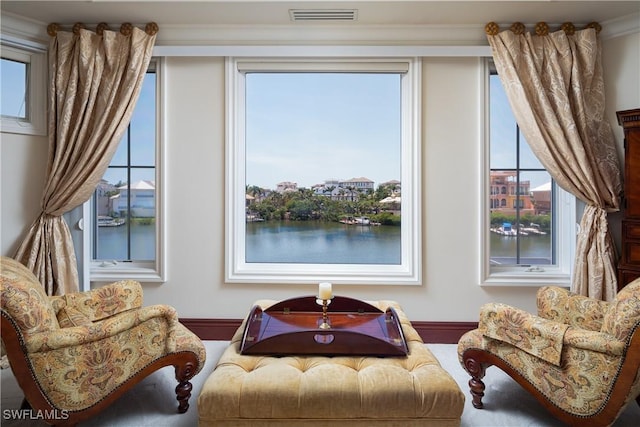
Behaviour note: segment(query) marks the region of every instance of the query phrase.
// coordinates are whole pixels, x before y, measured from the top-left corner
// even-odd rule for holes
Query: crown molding
[[[49,37],[46,31],[46,24],[6,12],[2,12],[0,20],[0,33],[5,40],[5,38],[22,40],[32,44],[48,47]]]
[[[293,25],[220,25],[202,26],[162,25],[156,39],[156,46],[209,46],[224,45],[228,46],[259,45],[326,45],[429,46],[488,46],[483,25],[355,25],[333,24],[307,25]],[[47,46],[49,38],[46,31],[47,24],[4,11],[1,16],[1,30],[2,34]],[[601,22],[603,40],[640,32],[640,12],[611,20]],[[511,24],[501,24],[501,28],[506,28]]]
[[[602,23],[602,30],[600,35],[602,39],[610,39],[640,32],[640,12],[637,13],[610,20]]]

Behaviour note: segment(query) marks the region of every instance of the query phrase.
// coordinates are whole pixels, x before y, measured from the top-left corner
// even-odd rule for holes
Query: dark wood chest
[[[617,111],[618,122],[623,127],[625,140],[624,145],[624,188],[622,230],[622,254],[618,269],[618,290],[640,276],[640,109]]]

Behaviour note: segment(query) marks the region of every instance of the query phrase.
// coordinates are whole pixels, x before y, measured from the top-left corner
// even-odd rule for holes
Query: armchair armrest
[[[62,348],[81,345],[117,335],[153,318],[164,318],[168,324],[170,332],[178,322],[178,316],[176,311],[173,307],[166,305],[154,305],[121,313],[101,321],[86,325],[76,326],[49,331],[35,333],[24,337],[27,352],[31,353],[54,350]],[[168,339],[168,346],[172,347],[172,334],[170,333]]]
[[[617,356],[623,356],[626,343],[607,333],[597,332],[571,327],[569,327],[566,332],[564,338],[564,344],[576,348]]]
[[[569,325],[564,324],[533,315],[525,311],[501,303],[488,303],[481,308],[479,327],[484,336],[510,344],[526,352],[555,365],[559,366],[560,362],[564,335]]]
[[[538,316],[551,320],[588,330],[595,331],[600,331],[603,323],[603,318],[609,307],[609,302],[598,300],[573,293],[566,289],[554,286],[547,286],[539,289],[537,295],[537,302]]]
[[[83,292],[72,293],[61,296],[51,297],[51,302],[59,318],[60,311],[68,307],[76,310],[88,318],[89,322],[104,319],[128,310],[142,307],[143,295],[142,288],[139,282],[132,280],[124,280],[109,284],[99,288]]]

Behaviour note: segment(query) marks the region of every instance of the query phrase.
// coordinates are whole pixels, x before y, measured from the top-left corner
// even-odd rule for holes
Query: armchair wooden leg
[[[177,399],[179,403],[178,408],[178,413],[186,413],[189,407],[189,398],[191,397],[192,385],[189,380],[194,376],[196,367],[195,363],[189,361],[182,364],[175,365],[176,380],[180,383],[177,385],[175,390]]]
[[[484,407],[482,401],[484,394],[485,386],[482,380],[476,377],[472,377],[469,382],[470,392],[472,396],[472,402],[473,406],[477,409],[481,409]]]
[[[482,399],[484,395],[485,385],[481,379],[485,376],[486,370],[485,365],[471,357],[464,356],[464,364],[467,371],[472,377],[469,381],[470,392],[472,396],[472,403],[475,408],[482,409],[483,407]]]
[[[176,398],[179,403],[178,409],[178,413],[184,413],[188,411],[189,405],[188,399],[191,397],[192,385],[189,381],[182,381],[177,385],[175,390],[176,394]]]

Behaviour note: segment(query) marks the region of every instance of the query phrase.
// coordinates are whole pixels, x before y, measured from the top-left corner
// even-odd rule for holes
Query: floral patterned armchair
[[[110,404],[126,391],[154,371],[173,364],[178,385],[176,389],[179,413],[187,412],[192,386],[189,380],[202,369],[206,356],[204,347],[199,338],[178,322],[176,311],[171,306],[161,305],[142,307],[142,288],[136,281],[120,281],[94,290],[58,296],[47,296],[38,280],[24,265],[3,256],[0,260],[1,333],[11,367],[18,383],[25,395],[25,405],[43,414],[48,424],[72,425],[90,417]]]
[[[537,293],[538,316],[503,304],[489,303],[481,308],[479,328],[462,335],[457,346],[460,363],[472,377],[469,382],[474,408],[483,408],[482,399],[485,387],[482,381],[487,367],[494,365],[500,368],[536,397],[556,418],[568,424],[590,426],[610,425],[634,398],[640,405],[640,278],[621,290],[614,301],[610,303],[577,295],[558,287],[543,287]]]

